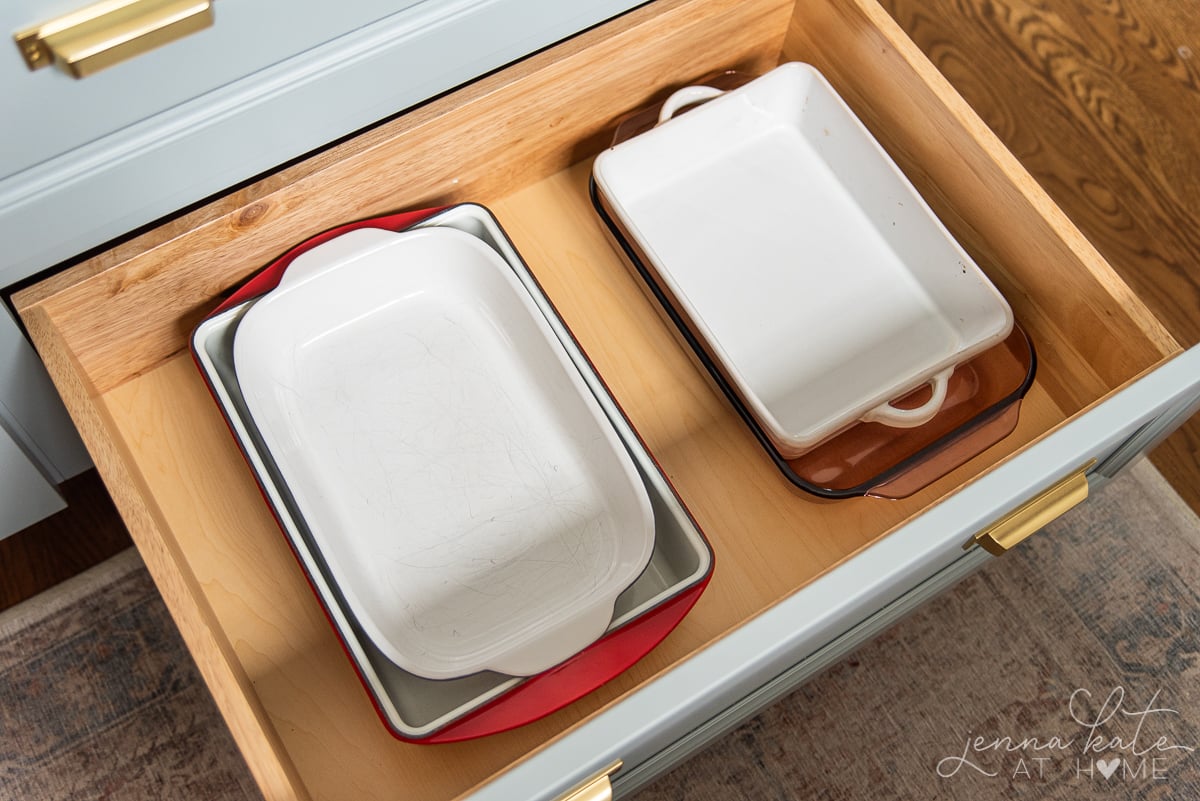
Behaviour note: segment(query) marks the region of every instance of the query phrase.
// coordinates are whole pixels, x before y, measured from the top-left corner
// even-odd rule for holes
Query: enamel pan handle
[[[341,265],[392,244],[396,237],[396,232],[368,227],[349,231],[321,243],[297,256],[280,278],[278,286],[282,288],[302,283]]]
[[[663,124],[684,108],[710,100],[725,93],[723,90],[708,86],[695,85],[681,88],[672,94],[663,104],[659,113],[658,124]]]
[[[317,234],[294,246],[244,283],[218,306],[209,316],[213,316],[249,300],[262,296],[276,288],[294,261],[308,251],[345,233],[363,228],[380,228],[390,231],[402,230],[442,210],[442,208],[431,208],[384,215],[344,224]]]
[[[933,418],[940,409],[946,397],[950,377],[955,369],[951,366],[934,375],[928,382],[932,389],[931,398],[919,407],[912,409],[901,409],[891,405],[890,401],[879,405],[862,416],[861,420],[865,422],[875,422],[899,428],[909,428],[921,425]]]

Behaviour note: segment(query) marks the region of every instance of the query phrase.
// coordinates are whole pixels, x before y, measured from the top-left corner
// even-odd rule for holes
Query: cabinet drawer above
[[[436,6],[439,2],[359,0],[335,4],[314,3],[301,6],[278,2],[214,2],[212,25],[80,80],[52,67],[31,72],[17,55],[13,35],[90,5],[92,0],[24,0],[5,4],[0,16],[6,40],[0,75],[0,92],[19,113],[24,125],[5,125],[0,134],[1,180],[250,75],[345,36],[391,15],[416,15],[415,5]]]
[[[638,0],[590,0],[568,4],[544,0],[352,0],[336,3],[237,2],[214,0],[212,25],[79,80],[54,67],[29,71],[12,36],[87,5],[87,0],[22,0],[0,6],[0,26],[7,42],[0,58],[0,91],[10,123],[0,127],[0,238],[13,245],[0,269],[2,287],[180,209],[627,10]]]

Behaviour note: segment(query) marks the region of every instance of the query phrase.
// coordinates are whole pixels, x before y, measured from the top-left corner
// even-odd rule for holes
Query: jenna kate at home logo
[[[1032,736],[1017,736],[1010,733],[967,733],[959,749],[936,762],[936,774],[946,780],[966,775],[1007,778],[1012,781],[1062,779],[1103,782],[1167,781],[1171,773],[1196,750],[1196,744],[1178,741],[1171,731],[1179,726],[1179,712],[1162,702],[1159,690],[1145,700],[1134,699],[1120,685],[1103,697],[1085,688],[1076,689],[1066,702],[1066,717],[1061,731]]]

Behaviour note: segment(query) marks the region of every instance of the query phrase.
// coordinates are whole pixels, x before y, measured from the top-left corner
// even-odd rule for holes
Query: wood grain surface
[[[1200,343],[1200,9],[1190,0],[882,0],[882,4],[1174,335],[1185,347]],[[1200,419],[1194,419],[1156,450],[1151,459],[1194,510],[1200,511]]]

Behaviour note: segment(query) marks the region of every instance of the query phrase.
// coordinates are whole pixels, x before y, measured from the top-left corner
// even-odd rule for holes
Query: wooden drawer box
[[[659,0],[199,209],[26,290],[16,302],[214,696],[268,799],[555,799],[618,758],[626,762],[613,784],[621,795],[986,558],[971,536],[1091,461],[1090,480],[1102,480],[1193,412],[1200,394],[1200,348],[1185,353],[873,0]],[[188,332],[227,289],[301,239],[342,222],[388,211],[458,201],[478,201],[494,211],[713,543],[717,561],[713,583],[683,624],[643,661],[603,688],[540,722],[501,735],[449,746],[412,746],[392,740],[378,720],[289,551],[186,351]],[[719,68],[761,72],[787,59],[812,62],[828,76],[1004,293],[1038,348],[1039,372],[1013,435],[908,500],[863,499],[822,503],[792,490],[678,344],[608,243],[586,196],[590,158],[607,143],[615,117]]]

